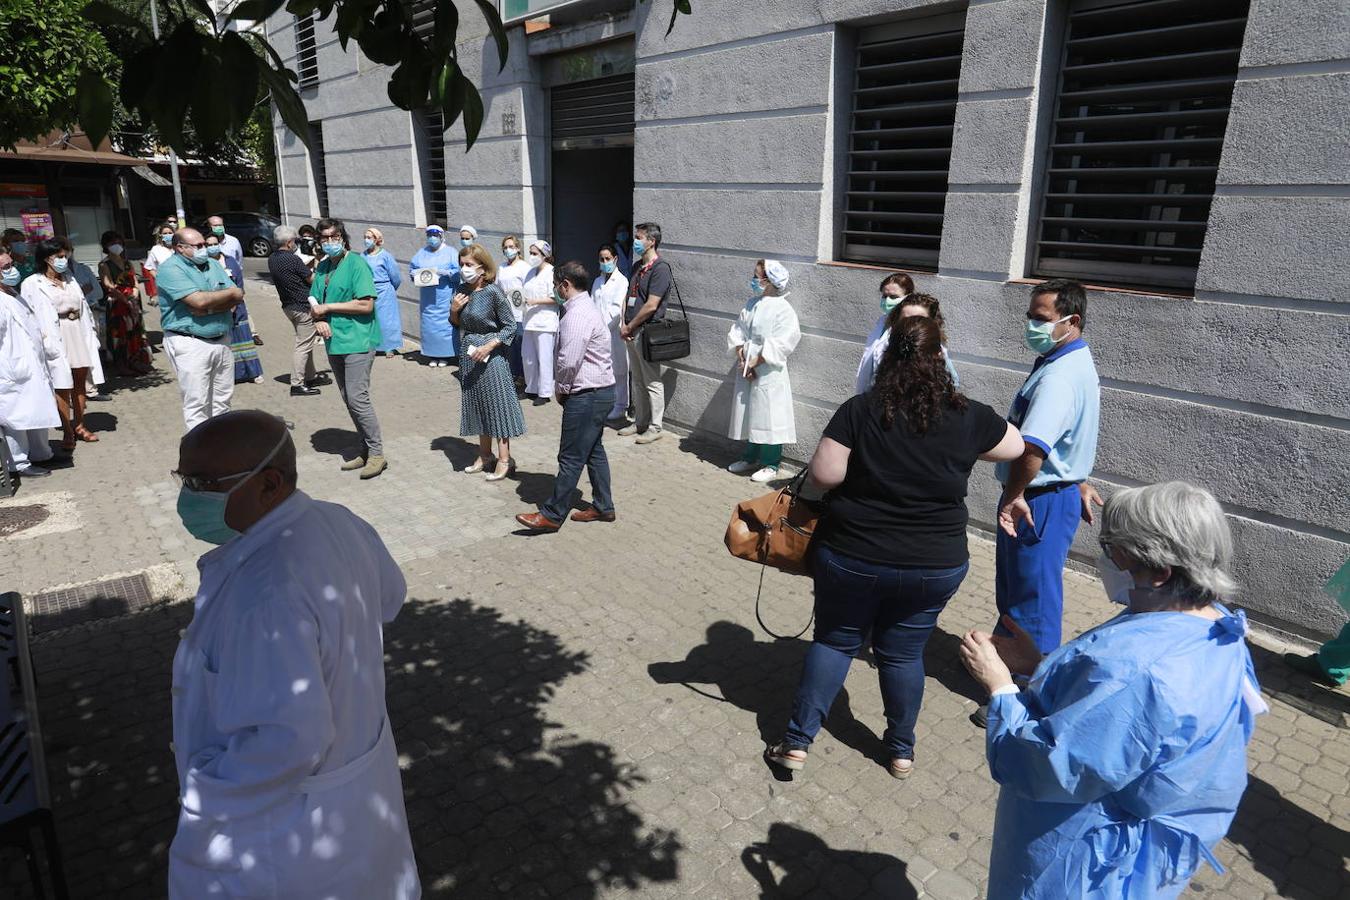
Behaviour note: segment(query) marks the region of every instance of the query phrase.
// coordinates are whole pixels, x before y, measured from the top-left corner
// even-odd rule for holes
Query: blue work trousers
[[[539,513],[555,523],[563,524],[569,512],[571,495],[577,486],[582,469],[586,469],[591,484],[593,506],[602,513],[614,512],[609,464],[602,441],[607,417],[614,403],[615,392],[613,385],[564,398],[558,464],[559,468],[551,498],[539,508]]]
[[[968,571],[968,562],[953,568],[900,568],[859,560],[837,552],[821,544],[813,561],[816,620],[812,645],[807,652],[792,715],[783,743],[792,748],[805,748],[811,745],[845,680],[852,660],[870,634],[877,666],[887,725],[883,740],[891,759],[913,759],[914,731],[924,691],[923,650],[943,608],[958,589]]]
[[[1000,529],[996,537],[996,603],[1000,614],[1009,614],[1018,625],[1029,633],[1042,653],[1048,653],[1061,645],[1063,606],[1063,572],[1081,515],[1081,498],[1078,484],[1072,483],[1029,498],[1034,526],[1020,525],[1017,537],[1010,537]],[[994,633],[1004,635],[1009,634],[999,621]]]

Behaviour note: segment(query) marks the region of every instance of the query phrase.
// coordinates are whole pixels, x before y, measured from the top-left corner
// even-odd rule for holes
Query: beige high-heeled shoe
[[[502,480],[515,473],[516,469],[516,465],[514,459],[507,460],[498,460],[496,467],[493,471],[486,476],[485,481],[494,482]]]
[[[461,471],[467,474],[475,474],[481,472],[486,468],[488,463],[494,457],[485,457],[479,456],[474,463]]]

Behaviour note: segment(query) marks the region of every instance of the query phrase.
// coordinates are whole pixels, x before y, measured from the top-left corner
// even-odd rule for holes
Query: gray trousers
[[[318,349],[317,342],[317,334],[312,316],[309,310],[300,310],[283,307],[283,312],[294,327],[296,337],[293,358],[293,366],[291,386],[301,386],[316,377],[316,368],[313,358]]]
[[[631,388],[631,397],[634,410],[634,423],[640,434],[649,430],[662,431],[665,402],[665,395],[661,364],[647,361],[642,355],[641,344],[641,330],[637,336],[626,344],[632,381]]]
[[[358,433],[365,446],[367,456],[383,456],[380,428],[370,396],[370,380],[375,351],[371,350],[366,352],[340,355],[329,354],[328,358],[334,379]]]

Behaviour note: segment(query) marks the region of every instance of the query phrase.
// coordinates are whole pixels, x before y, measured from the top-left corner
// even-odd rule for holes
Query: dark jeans
[[[552,497],[538,509],[542,515],[556,523],[564,522],[569,511],[571,494],[576,487],[584,466],[591,482],[593,506],[602,513],[612,512],[614,508],[611,492],[610,470],[602,441],[606,419],[615,400],[614,386],[610,386],[566,398],[563,406],[558,464],[559,468]]]
[[[912,759],[916,724],[924,689],[923,650],[941,612],[967,575],[968,562],[954,568],[899,568],[853,559],[821,544],[813,557],[816,621],[812,644],[807,653],[792,716],[783,742],[792,749],[810,746],[845,680],[850,664],[870,632],[887,722],[884,742],[891,758]]]

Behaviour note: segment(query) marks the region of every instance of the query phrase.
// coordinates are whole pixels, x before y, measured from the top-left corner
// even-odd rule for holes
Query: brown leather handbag
[[[725,544],[733,556],[772,567],[791,574],[809,574],[809,552],[820,513],[800,498],[799,493],[806,474],[804,469],[788,486],[776,492],[738,503],[733,512],[725,534]]]

